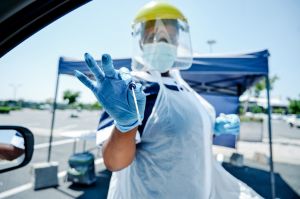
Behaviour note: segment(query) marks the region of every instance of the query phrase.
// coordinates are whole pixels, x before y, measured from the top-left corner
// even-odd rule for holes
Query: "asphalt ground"
[[[66,110],[56,110],[55,118],[54,135],[56,137],[62,136],[62,133],[66,133],[73,134],[78,131],[95,131],[97,127],[101,112],[99,111],[81,111],[81,112]],[[47,138],[50,134],[50,130],[52,117],[52,113],[47,110],[36,110],[24,109],[20,111],[14,111],[9,114],[0,114],[0,125],[14,125],[23,126],[28,128],[32,131],[34,135],[46,136],[46,140],[49,138]],[[43,143],[45,140],[41,138],[36,139],[36,143]],[[78,118],[72,118],[69,116],[73,113],[79,116]]]
[[[0,115],[0,125],[17,125],[24,126],[32,130],[35,137],[35,143],[38,147],[34,152],[33,158],[30,164],[22,168],[12,171],[6,173],[0,174],[0,198],[2,193],[6,193],[17,188],[25,189],[21,191],[17,191],[6,198],[88,198],[105,198],[109,179],[109,175],[101,163],[97,165],[96,169],[97,173],[97,183],[91,187],[77,187],[72,185],[68,182],[64,182],[62,177],[60,182],[60,186],[56,188],[52,188],[36,191],[34,191],[30,185],[32,181],[31,169],[33,164],[47,161],[48,144],[50,131],[51,115],[50,111],[41,111],[23,110],[14,112],[8,115]],[[90,132],[95,131],[98,123],[100,113],[96,111],[93,112],[83,111],[76,114],[80,117],[76,118],[70,118],[71,111],[57,111],[56,116],[56,120],[54,132],[54,143],[63,143],[53,146],[51,160],[59,163],[59,172],[65,171],[68,167],[68,159],[74,152],[74,140],[70,137],[81,132]],[[292,165],[290,162],[286,163],[284,158],[280,161],[275,163],[275,171],[279,173],[282,177],[293,190],[300,194],[300,161],[298,161],[300,150],[300,129],[294,128],[290,128],[284,121],[273,121],[273,138],[281,148],[291,145],[297,150],[299,150],[298,157],[294,160]],[[95,140],[86,140],[86,148],[92,152],[97,160],[101,160],[101,154],[95,146]],[[254,163],[251,159],[246,159],[245,164],[252,167],[262,169],[268,172],[268,165]],[[76,153],[83,151],[83,141],[77,141]],[[268,144],[267,143],[249,143],[252,144]],[[267,136],[265,133],[264,137],[266,140]],[[255,151],[255,148],[250,149]]]

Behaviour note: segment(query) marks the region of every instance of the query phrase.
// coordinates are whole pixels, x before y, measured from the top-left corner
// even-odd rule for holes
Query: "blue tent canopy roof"
[[[269,53],[267,49],[262,51],[244,54],[229,55],[231,54],[216,55],[198,56],[194,57],[192,67],[187,70],[181,71],[182,76],[198,93],[211,95],[234,96],[239,96],[248,88],[263,77],[268,74],[268,61]],[[78,61],[61,57],[59,63],[58,73],[61,74],[74,75],[74,69],[78,70],[92,77],[92,76],[84,61]],[[115,68],[125,67],[130,68],[131,64],[131,58],[126,58],[124,59],[115,59],[113,60]]]

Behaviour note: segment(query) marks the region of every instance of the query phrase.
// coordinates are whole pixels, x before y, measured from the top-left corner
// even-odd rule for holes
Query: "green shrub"
[[[253,106],[249,108],[250,112],[255,113],[264,113],[264,111],[262,107],[255,105],[257,106]]]
[[[238,111],[239,116],[240,115],[244,115],[246,111],[245,110],[243,106],[239,106]]]
[[[15,107],[10,107],[11,112],[12,111],[19,110],[23,109],[19,106],[13,106]]]
[[[0,107],[0,114],[9,114],[11,109],[12,108],[8,107],[4,106],[6,107]]]
[[[261,118],[248,117],[244,116],[241,116],[239,117],[241,122],[258,122],[262,123],[263,121],[263,119]]]
[[[92,104],[91,107],[92,110],[101,110],[102,108],[101,104],[98,102],[96,102]]]
[[[285,109],[281,108],[272,108],[272,112],[278,114],[285,114],[286,110],[285,112]]]
[[[300,114],[300,100],[296,100],[297,99],[293,100],[290,100],[289,105],[289,112],[293,114]]]

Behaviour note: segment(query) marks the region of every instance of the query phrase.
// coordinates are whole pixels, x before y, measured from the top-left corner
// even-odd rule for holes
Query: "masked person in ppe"
[[[91,89],[106,111],[100,121],[101,129],[113,124],[111,135],[103,146],[103,157],[106,167],[113,171],[108,194],[108,199],[181,198],[189,199],[198,198],[261,198],[252,189],[229,174],[214,160],[212,152],[212,136],[214,130],[236,132],[238,121],[233,117],[222,117],[215,129],[215,112],[213,107],[199,95],[181,78],[179,70],[189,69],[192,62],[192,52],[187,19],[179,10],[170,4],[154,1],[147,4],[138,12],[132,27],[132,33],[134,44],[134,53],[132,59],[132,73],[125,69],[115,70],[110,55],[103,55],[101,65],[97,64],[89,54],[85,55],[86,63],[95,76],[96,82],[76,70],[76,75],[85,85]],[[136,137],[140,136],[140,142],[136,143]]]

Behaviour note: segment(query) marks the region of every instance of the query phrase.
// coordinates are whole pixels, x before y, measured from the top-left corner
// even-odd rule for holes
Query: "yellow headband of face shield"
[[[153,1],[150,2],[140,9],[134,20],[133,25],[139,23],[153,20],[160,19],[178,19],[183,21],[187,23],[187,20],[183,14],[175,7],[165,2]]]

